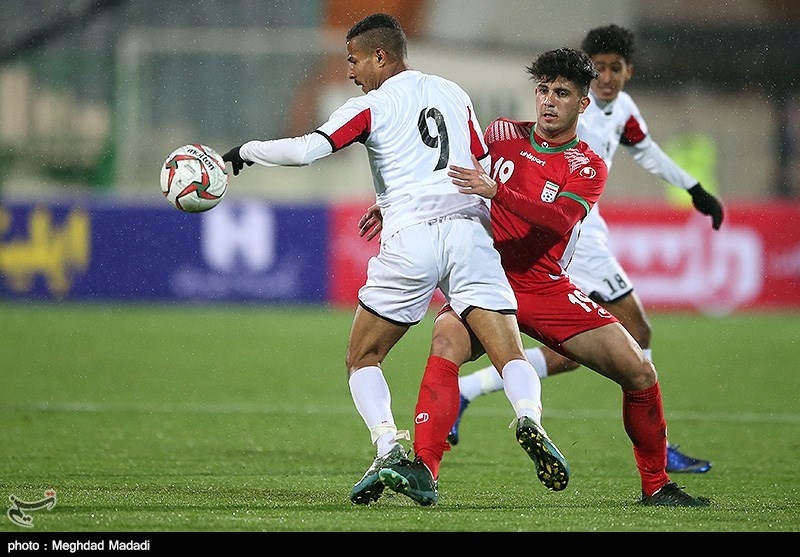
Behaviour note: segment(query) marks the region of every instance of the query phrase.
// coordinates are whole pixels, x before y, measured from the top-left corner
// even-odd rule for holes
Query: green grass
[[[36,501],[48,487],[57,490],[57,505],[51,510],[31,511],[34,528],[22,528],[0,515],[0,532],[346,532],[350,531],[603,532],[800,532],[800,372],[800,318],[795,314],[737,314],[721,317],[680,314],[653,314],[655,361],[660,373],[671,440],[693,455],[714,461],[707,475],[671,475],[692,494],[712,497],[713,506],[706,509],[645,508],[638,505],[639,479],[620,417],[619,387],[585,369],[543,381],[544,425],[570,461],[573,476],[565,492],[550,493],[536,480],[532,464],[507,427],[514,416],[502,392],[474,400],[462,424],[462,442],[444,457],[438,506],[417,507],[409,499],[387,492],[377,504],[357,508],[348,501],[349,491],[375,456],[368,433],[351,400],[343,360],[352,312],[314,308],[74,305],[5,303],[0,303],[0,497]],[[430,344],[430,316],[403,338],[384,364],[398,426],[411,429],[416,392]],[[486,364],[484,360],[464,367],[464,374]]]

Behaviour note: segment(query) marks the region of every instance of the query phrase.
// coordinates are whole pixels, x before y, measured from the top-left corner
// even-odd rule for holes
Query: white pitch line
[[[0,405],[0,414],[25,412],[71,412],[104,413],[130,412],[144,414],[169,413],[240,414],[289,415],[307,414],[332,415],[356,414],[355,408],[351,406],[268,404],[216,403],[125,403],[115,404],[92,402],[59,402],[31,404]],[[800,414],[784,413],[730,412],[674,411],[667,412],[667,420],[688,420],[739,423],[773,423],[800,424]],[[546,408],[544,414],[546,419],[581,419],[604,420],[619,419],[621,412],[617,410]],[[506,416],[508,411],[489,408],[471,409],[469,414],[485,416]]]

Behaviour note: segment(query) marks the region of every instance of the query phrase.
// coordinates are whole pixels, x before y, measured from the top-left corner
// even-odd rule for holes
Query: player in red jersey
[[[689,495],[671,481],[666,471],[666,424],[656,370],[629,333],[614,316],[576,287],[565,270],[573,253],[582,221],[603,192],[608,170],[602,159],[577,137],[578,116],[589,106],[589,83],[598,75],[588,55],[568,47],[542,53],[527,69],[537,84],[535,89],[537,122],[519,122],[501,118],[491,123],[484,134],[492,161],[491,178],[475,158],[473,168],[451,166],[450,176],[462,192],[491,199],[491,221],[495,245],[501,255],[503,266],[519,303],[517,317],[522,332],[621,385],[624,427],[631,441],[642,488],[641,502],[646,505],[695,507],[709,505],[707,500]],[[435,501],[440,465],[459,400],[457,378],[430,366],[423,376],[415,412],[414,461],[405,460],[381,469],[379,475],[384,484],[424,505]],[[430,355],[459,366],[480,356],[484,351],[468,326],[446,304],[436,318]],[[361,221],[360,235],[372,238],[378,216],[368,212]],[[545,460],[536,465],[540,480],[552,474]],[[551,479],[563,490],[569,477]]]
[[[718,199],[702,187],[698,180],[683,169],[665,153],[653,139],[637,105],[624,88],[632,76],[636,37],[630,30],[612,24],[592,29],[585,35],[581,49],[591,57],[600,76],[592,82],[589,94],[591,102],[579,119],[578,136],[604,158],[610,172],[615,153],[621,145],[643,169],[690,194],[695,209],[711,218],[712,228],[719,229],[724,219],[724,208]],[[646,357],[652,361],[651,339],[652,333],[649,319],[631,280],[611,249],[608,226],[600,213],[600,206],[595,206],[583,222],[580,237],[568,269],[573,282],[584,292],[615,315],[641,346]],[[459,378],[461,393],[460,411],[448,437],[451,446],[458,443],[461,417],[472,400],[481,395],[502,390],[502,382],[494,369],[489,366]],[[526,355],[542,378],[579,368],[580,364],[544,346],[526,349]],[[680,451],[678,446],[668,443],[667,472],[704,473],[711,469],[711,461],[692,457]]]

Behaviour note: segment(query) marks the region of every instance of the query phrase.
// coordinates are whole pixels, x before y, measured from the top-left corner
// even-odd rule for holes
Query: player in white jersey
[[[398,21],[389,14],[372,14],[354,25],[347,34],[348,76],[366,95],[349,99],[312,133],[299,137],[246,142],[223,155],[237,176],[246,164],[304,166],[359,141],[367,148],[377,202],[385,218],[379,254],[369,261],[366,284],[358,291],[359,302],[352,325],[345,357],[352,400],[371,434],[377,455],[369,469],[351,490],[350,499],[356,505],[378,500],[384,488],[378,473],[382,467],[407,460],[407,454],[398,441],[409,432],[398,432],[392,413],[390,392],[381,367],[385,357],[406,331],[425,316],[436,288],[440,289],[455,311],[465,319],[480,338],[492,362],[509,384],[505,390],[518,419],[527,416],[541,429],[541,387],[536,372],[526,359],[516,316],[517,305],[491,237],[488,206],[481,196],[461,194],[448,175],[449,165],[470,165],[473,156],[488,166],[488,152],[470,97],[456,83],[408,68],[406,37]],[[530,453],[533,460],[543,455]]]
[[[632,97],[622,90],[633,72],[632,56],[635,48],[634,37],[630,31],[614,24],[590,30],[582,42],[582,48],[592,59],[600,77],[593,81],[590,92],[591,102],[579,119],[577,135],[604,159],[609,170],[618,147],[622,145],[644,169],[673,185],[688,191],[697,210],[711,217],[712,228],[719,229],[723,220],[723,208],[719,201],[702,187],[698,181],[674,162],[651,137],[646,123]],[[567,270],[574,283],[618,318],[639,344],[648,359],[652,359],[650,323],[631,281],[610,248],[608,226],[602,218],[598,202],[584,219],[575,252]],[[460,411],[448,438],[451,445],[458,444],[460,420],[469,402],[476,397],[502,388],[495,369],[487,367],[459,379],[462,399]],[[578,368],[579,364],[545,347],[526,350],[526,354],[542,378]],[[711,469],[711,462],[691,457],[679,451],[677,446],[668,444],[667,472],[704,473]]]

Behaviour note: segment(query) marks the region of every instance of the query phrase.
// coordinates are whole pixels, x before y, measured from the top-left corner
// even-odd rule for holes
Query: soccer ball
[[[214,150],[206,146],[198,144],[190,144],[178,148],[167,157],[161,169],[160,182],[162,193],[173,206],[181,211],[193,213],[210,210],[220,202],[227,189],[229,177],[222,157]]]

